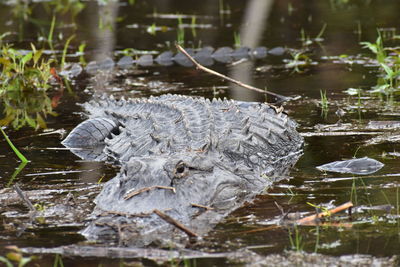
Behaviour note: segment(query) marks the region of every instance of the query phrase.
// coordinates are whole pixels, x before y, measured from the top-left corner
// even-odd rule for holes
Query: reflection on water
[[[336,255],[361,253],[382,256],[396,255],[400,246],[398,235],[400,222],[399,155],[398,128],[384,129],[368,129],[368,121],[396,121],[399,117],[398,95],[389,103],[367,93],[361,96],[344,93],[349,88],[360,88],[365,92],[377,83],[377,68],[354,63],[349,56],[375,56],[361,49],[360,41],[374,42],[377,37],[377,27],[396,32],[399,28],[398,13],[400,2],[394,0],[388,1],[254,1],[225,0],[221,1],[137,1],[132,5],[125,1],[85,2],[85,9],[55,13],[58,23],[54,33],[55,54],[59,56],[68,37],[75,34],[67,53],[67,61],[79,62],[78,46],[87,43],[85,54],[86,61],[103,59],[105,55],[113,58],[128,47],[144,51],[165,51],[173,48],[173,43],[177,40],[178,16],[182,16],[183,24],[212,25],[205,27],[196,27],[195,35],[189,26],[185,27],[185,47],[211,46],[215,47],[234,46],[234,33],[238,33],[243,46],[285,47],[299,51],[305,48],[313,64],[305,65],[300,73],[287,68],[283,59],[293,60],[291,55],[272,57],[257,61],[249,61],[232,66],[218,64],[211,68],[259,88],[265,88],[283,95],[302,95],[301,100],[287,103],[284,109],[300,124],[299,128],[306,138],[305,153],[291,173],[291,179],[281,182],[251,203],[236,211],[207,236],[199,249],[224,251],[247,248],[260,254],[281,253],[286,249],[293,249],[288,235],[302,237],[302,247],[305,251]],[[87,101],[96,92],[105,92],[134,97],[171,92],[210,97],[214,95],[242,100],[264,101],[266,96],[232,86],[219,79],[193,69],[176,66],[164,67],[152,67],[110,72],[94,76],[84,73],[71,81],[76,96],[65,95],[56,109],[58,117],[47,118],[48,128],[70,130],[83,119],[74,113],[81,109],[74,104]],[[59,188],[78,187],[96,182],[104,176],[106,180],[114,176],[115,170],[107,164],[82,162],[69,151],[45,149],[49,147],[61,147],[59,137],[55,135],[42,136],[30,129],[24,128],[18,131],[7,131],[11,138],[31,162],[14,177],[18,163],[11,164],[2,159],[15,159],[2,141],[0,153],[0,187],[6,187],[10,178],[23,185],[22,190],[39,190],[54,185]],[[27,49],[32,41],[39,48],[48,31],[54,11],[44,7],[45,3],[37,2],[30,4],[31,14],[27,21],[8,17],[15,7],[12,1],[7,5],[0,3],[0,35],[8,33],[0,42],[13,44],[15,48]],[[351,217],[346,212],[321,225],[299,227],[295,230],[278,224],[282,215],[275,202],[286,212],[314,213],[315,208],[307,203],[330,208],[351,200],[358,208]],[[22,247],[30,245],[41,246],[71,244],[78,242],[76,231],[61,230],[55,222],[51,231],[46,227],[16,236],[14,231],[6,232],[7,225],[0,226],[3,233],[0,246],[14,242]],[[365,156],[373,158],[386,165],[376,173],[365,177],[320,172],[314,167],[330,162]],[[2,206],[0,218],[10,222],[3,212],[16,212],[21,215],[26,212],[21,206]],[[327,94],[327,117],[321,116],[320,90]],[[311,40],[317,36],[326,23],[326,29],[319,41],[303,47],[304,40]],[[153,25],[169,29],[151,34],[146,30]],[[335,113],[340,109],[346,111],[340,118],[342,125],[339,131],[336,127],[339,118]],[[385,39],[386,45],[397,46],[396,40]],[[371,209],[385,204],[391,209]],[[379,142],[370,141],[375,135],[381,137]],[[62,201],[66,196],[61,194],[54,198]],[[75,12],[74,20],[70,20],[70,12]],[[41,199],[46,206],[53,203]],[[34,175],[49,172],[54,175]],[[22,31],[23,39],[18,41]]]

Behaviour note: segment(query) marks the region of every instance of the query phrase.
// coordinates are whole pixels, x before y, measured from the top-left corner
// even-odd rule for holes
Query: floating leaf
[[[370,174],[375,172],[381,169],[385,165],[377,160],[366,157],[362,157],[364,158],[359,158],[348,160],[341,161],[337,161],[322,165],[317,167],[317,169],[324,171],[343,173],[362,174],[360,175]]]
[[[355,88],[349,88],[346,90],[342,92],[346,92],[345,93],[352,96],[360,94],[358,93],[361,92],[361,89]]]

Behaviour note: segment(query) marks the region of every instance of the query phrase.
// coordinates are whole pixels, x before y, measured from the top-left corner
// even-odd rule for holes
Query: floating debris
[[[375,172],[381,169],[385,165],[377,160],[366,157],[362,158],[358,158],[349,160],[341,161],[337,161],[322,165],[317,167],[318,170],[324,171],[344,173],[361,174],[361,175],[370,174]]]

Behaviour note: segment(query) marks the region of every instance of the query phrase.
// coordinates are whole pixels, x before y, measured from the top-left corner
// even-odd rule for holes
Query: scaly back
[[[203,153],[209,153],[216,152],[233,162],[240,161],[251,167],[266,169],[271,166],[291,155],[301,153],[303,140],[295,129],[296,124],[283,113],[279,113],[272,107],[266,104],[219,100],[210,101],[203,98],[195,98],[177,95],[163,95],[165,96],[124,100],[116,100],[112,98],[103,98],[91,101],[83,105],[88,114],[89,119],[77,126],[62,143],[68,147],[93,147],[98,144],[105,143],[104,154],[121,162],[127,161],[132,157],[136,157],[190,152]]]

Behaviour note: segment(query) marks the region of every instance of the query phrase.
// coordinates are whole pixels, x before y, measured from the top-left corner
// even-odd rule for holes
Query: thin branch
[[[18,184],[15,184],[13,187],[16,192],[18,195],[28,207],[30,210],[31,211],[36,211],[36,209],[28,198],[20,188]]]
[[[177,193],[176,192],[174,187],[166,186],[162,186],[157,185],[153,186],[142,188],[138,190],[128,193],[124,196],[124,200],[127,200],[141,193],[155,189],[164,189],[173,191],[173,193]]]
[[[198,237],[198,235],[183,225],[182,224],[166,214],[162,212],[157,209],[156,208],[153,212],[168,223],[172,225],[186,233],[189,237]]]
[[[261,93],[270,95],[282,100],[285,101],[290,99],[290,97],[288,97],[281,95],[265,90],[245,84],[241,82],[229,77],[210,69],[203,66],[199,63],[191,56],[186,52],[184,48],[183,48],[178,44],[176,44],[177,49],[181,52],[194,64],[196,68],[219,77],[225,80],[229,81],[242,87],[251,90]]]
[[[339,212],[347,209],[353,207],[353,203],[351,202],[347,202],[337,207],[325,212],[318,213],[314,215],[308,216],[304,218],[298,220],[297,219],[296,224],[302,225],[300,224],[306,224],[314,221],[319,218],[325,217]]]
[[[206,206],[199,204],[193,203],[191,203],[190,202],[191,206],[201,208],[208,210],[213,210],[213,208],[208,206]]]

